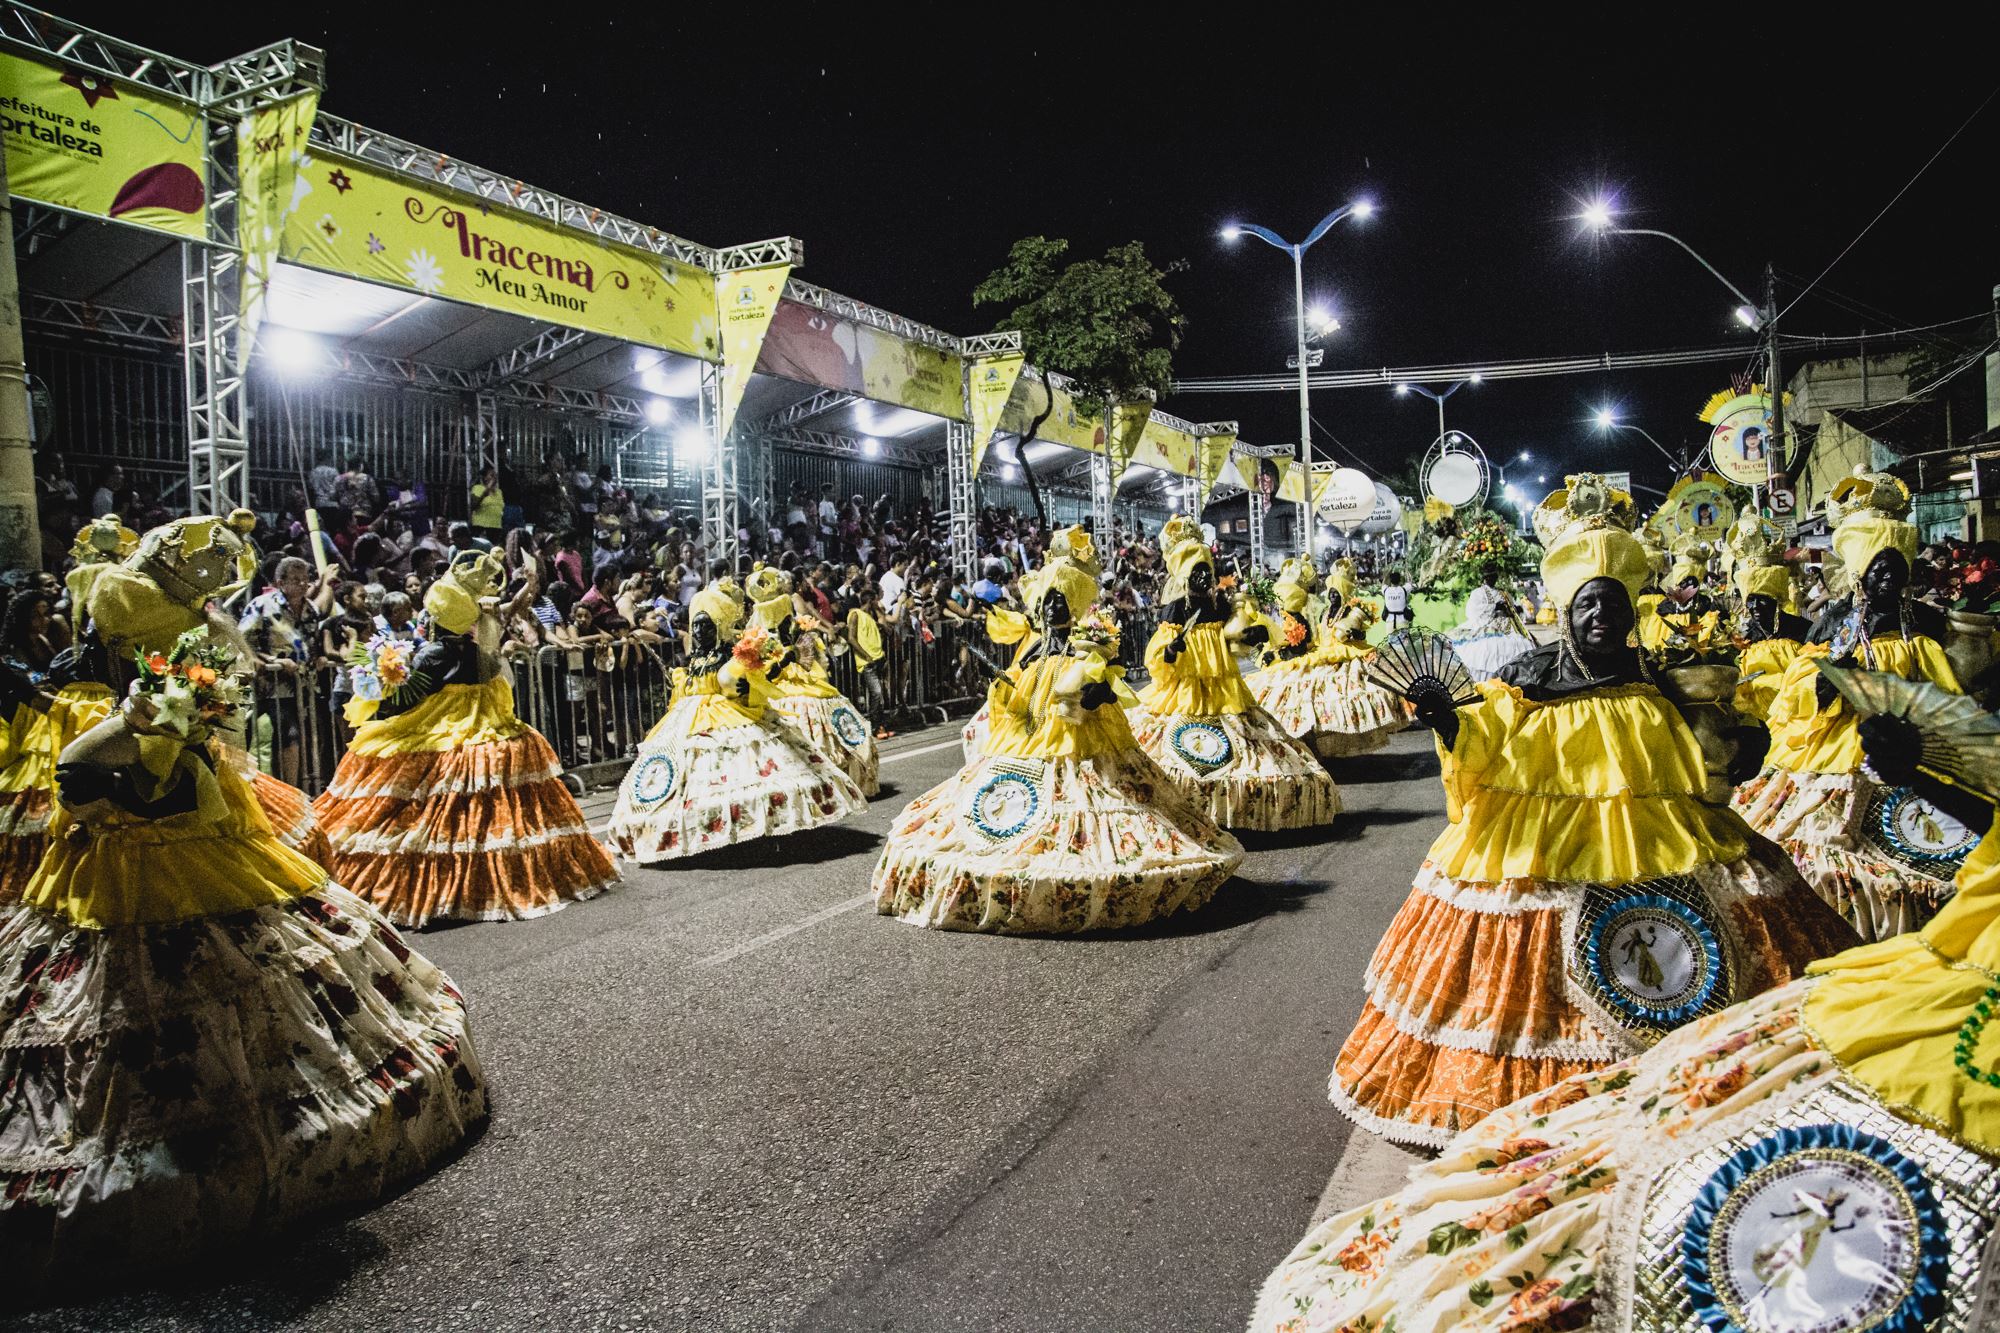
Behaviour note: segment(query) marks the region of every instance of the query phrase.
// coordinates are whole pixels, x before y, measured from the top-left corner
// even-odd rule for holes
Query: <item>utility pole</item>
[[[1791,467],[1790,451],[1786,428],[1783,402],[1785,386],[1782,372],[1778,336],[1778,314],[1774,268],[1767,262],[1764,278],[1765,331],[1767,342],[1768,377],[1772,409],[1772,441],[1766,452],[1767,468],[1766,494],[1768,498],[1782,459],[1788,475]]]
[[[1303,474],[1303,496],[1299,510],[1301,529],[1300,552],[1310,559],[1316,527],[1313,508],[1310,431],[1311,425],[1309,398],[1309,365],[1306,320],[1302,273],[1304,246],[1291,246],[1295,269],[1295,324],[1299,379],[1300,467]]]
[[[31,435],[31,420],[9,191],[4,153],[0,153],[0,565],[12,568],[39,569],[42,563]]]

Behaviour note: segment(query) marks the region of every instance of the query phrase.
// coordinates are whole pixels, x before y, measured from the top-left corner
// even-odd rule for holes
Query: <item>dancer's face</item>
[[[691,624],[691,635],[694,647],[698,652],[707,653],[714,650],[719,640],[719,634],[716,626],[707,615],[696,615]]]
[[[1863,594],[1871,607],[1886,608],[1894,605],[1907,585],[1909,578],[1909,567],[1901,552],[1887,549],[1875,556],[1864,573],[1862,581]]]
[[[1767,630],[1774,629],[1777,623],[1778,605],[1774,598],[1761,594],[1749,594],[1746,599],[1746,607],[1753,622]]]
[[[1635,618],[1630,598],[1622,584],[1608,577],[1589,580],[1575,595],[1569,611],[1571,631],[1578,648],[1594,655],[1606,655],[1624,646],[1633,627]]]
[[[1212,566],[1204,562],[1196,565],[1189,578],[1189,587],[1193,596],[1204,601],[1213,597],[1215,590],[1215,576]]]

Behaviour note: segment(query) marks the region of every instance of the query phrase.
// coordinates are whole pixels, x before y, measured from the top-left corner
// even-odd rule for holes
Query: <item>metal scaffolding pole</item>
[[[1112,513],[1115,496],[1108,453],[1096,453],[1089,460],[1093,524],[1093,532],[1099,544],[1109,544],[1112,531]]]
[[[709,453],[708,466],[704,471],[703,502],[703,524],[710,560],[726,560],[733,570],[739,553],[736,449],[733,431],[726,434],[721,430],[721,366],[703,361],[698,399],[701,434]]]
[[[976,522],[976,498],[971,466],[972,428],[970,423],[955,421],[947,422],[946,459],[950,546],[953,567],[968,584],[977,579]]]

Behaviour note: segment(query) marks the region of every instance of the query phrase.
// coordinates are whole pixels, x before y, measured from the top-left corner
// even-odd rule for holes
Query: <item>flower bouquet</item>
[[[183,740],[198,739],[216,724],[232,717],[247,699],[242,680],[230,674],[236,655],[224,645],[211,641],[205,627],[185,631],[166,652],[136,653],[137,674],[130,691],[152,729],[169,732]]]
[[[378,705],[384,702],[403,704],[424,693],[429,685],[428,678],[412,666],[417,644],[381,632],[349,651],[350,680],[355,699]]]
[[[1092,607],[1076,620],[1071,628],[1070,636],[1073,649],[1109,660],[1118,656],[1121,628],[1115,618],[1100,605]]]
[[[768,671],[785,652],[784,646],[777,636],[760,626],[752,626],[742,634],[732,651],[732,659],[739,669],[747,673]]]

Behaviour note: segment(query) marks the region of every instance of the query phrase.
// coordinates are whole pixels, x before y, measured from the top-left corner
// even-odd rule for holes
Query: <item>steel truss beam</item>
[[[772,414],[751,428],[753,433],[781,431],[789,427],[801,425],[812,419],[841,409],[862,400],[859,395],[840,390],[820,389],[804,399]]]
[[[798,267],[804,264],[804,243],[797,238],[783,237],[728,247],[715,251],[711,268],[716,272],[731,272],[783,263]]]
[[[953,420],[947,423],[946,456],[946,489],[948,502],[949,532],[952,566],[968,584],[977,579],[976,490],[971,464],[973,429],[970,423]]]
[[[51,245],[74,227],[80,219],[79,215],[60,209],[39,205],[26,200],[16,200],[13,206],[16,251],[32,257],[46,245]]]
[[[966,357],[995,355],[1020,352],[1022,348],[1022,336],[1017,330],[967,336],[958,340],[960,353]]]
[[[22,295],[22,317],[24,321],[66,331],[83,332],[118,340],[165,346],[178,350],[183,343],[180,322],[172,317],[51,297],[25,291]]]
[[[547,364],[593,335],[583,330],[563,327],[552,327],[539,332],[532,338],[510,349],[472,375],[480,384],[497,386],[522,377]]]
[[[313,125],[312,142],[326,150],[345,155],[426,184],[440,185],[523,212],[561,227],[619,243],[714,272],[718,251],[457,159],[451,155],[321,112]]]
[[[961,352],[963,340],[926,325],[793,278],[787,281],[784,293],[786,298],[868,326],[888,332],[906,341],[915,342],[947,352]],[[1012,335],[1018,348],[1018,334]]]
[[[738,554],[739,513],[736,451],[720,425],[721,368],[705,361],[701,364],[698,402],[699,426],[709,448],[709,465],[704,474],[703,499],[703,524],[709,558],[727,560],[733,572]]]
[[[870,462],[896,463],[917,467],[928,467],[936,461],[934,454],[893,440],[879,440],[879,452],[870,456],[861,439],[843,434],[812,430],[801,426],[770,431],[766,437],[777,445],[839,457],[848,457]]]

